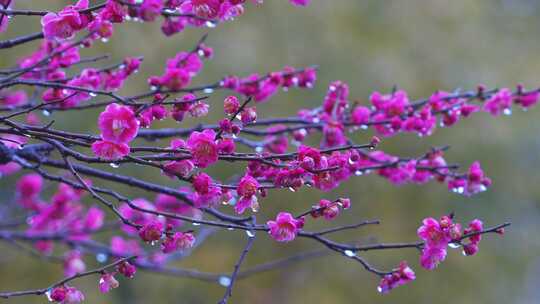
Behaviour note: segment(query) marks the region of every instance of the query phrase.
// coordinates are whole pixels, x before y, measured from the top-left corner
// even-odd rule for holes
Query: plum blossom
[[[377,288],[380,293],[385,294],[396,287],[404,285],[416,279],[414,271],[408,266],[406,261],[402,261],[399,265],[399,268],[392,273],[393,274],[388,274],[384,276],[379,284],[378,288]]]
[[[247,208],[251,208],[254,210],[258,210],[258,206],[259,207],[256,195],[257,191],[258,191],[259,185],[258,181],[253,177],[247,174],[240,180],[237,188],[237,192],[240,197],[238,202],[235,205],[235,210],[238,214],[242,214]]]
[[[117,266],[117,271],[121,274],[125,276],[126,278],[130,278],[130,279],[134,277],[137,269],[135,268],[137,267],[127,261],[124,261]]]
[[[178,250],[183,250],[191,248],[195,242],[195,238],[193,234],[188,232],[185,233],[181,232],[176,232],[171,236],[167,236],[161,245],[162,253],[170,253],[174,252]]]
[[[101,140],[102,141],[97,141],[93,143],[91,147],[94,154],[103,159],[109,160],[113,161],[121,159],[126,156],[130,154],[130,148],[127,144],[123,143],[117,143]]]
[[[134,139],[137,134],[139,127],[139,123],[133,111],[130,107],[114,103],[107,106],[104,111],[99,115],[98,124],[103,140],[116,143],[127,143]]]
[[[187,142],[187,148],[191,151],[192,159],[195,165],[201,168],[205,168],[214,163],[218,160],[218,148],[215,140],[216,132],[210,129],[208,129],[201,132],[194,131],[190,136]]]
[[[294,218],[290,213],[284,212],[280,212],[274,221],[268,221],[267,224],[269,228],[269,233],[271,237],[275,240],[279,242],[289,242],[295,239],[298,232],[301,228],[303,223],[302,221]]]
[[[158,241],[162,236],[164,231],[163,226],[163,225],[160,221],[154,220],[144,225],[139,231],[139,235],[142,240],[146,242],[151,242]]]
[[[89,2],[88,0],[80,0],[74,5],[69,5],[56,14],[51,12],[45,15],[41,20],[41,24],[43,28],[43,33],[46,39],[69,39],[73,37],[76,32],[84,28],[88,22],[88,17],[83,14],[81,14],[77,11],[88,8]]]
[[[119,282],[115,279],[114,274],[110,273],[105,273],[101,275],[99,282],[99,289],[101,293],[107,293],[112,289],[119,287]]]

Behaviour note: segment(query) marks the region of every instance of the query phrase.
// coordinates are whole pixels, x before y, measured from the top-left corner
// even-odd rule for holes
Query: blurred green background
[[[145,78],[162,72],[165,60],[179,51],[190,49],[203,33],[210,31],[208,44],[215,48],[215,57],[206,66],[196,83],[210,83],[229,73],[242,75],[281,69],[285,64],[299,67],[315,64],[321,66],[316,88],[279,94],[266,104],[257,105],[260,117],[293,115],[299,108],[319,106],[330,81],[339,79],[350,83],[352,97],[364,102],[373,90],[389,91],[395,85],[408,91],[412,99],[426,97],[436,90],[473,89],[479,82],[491,87],[513,86],[518,83],[536,88],[540,63],[539,16],[540,2],[532,0],[408,0],[313,0],[308,8],[295,8],[285,0],[272,0],[259,7],[249,4],[243,17],[212,29],[191,29],[167,39],[160,33],[159,24],[129,23],[117,26],[112,41],[81,52],[86,55],[109,53],[115,61],[127,56],[143,55],[145,59],[140,73],[130,80],[122,94],[132,94],[146,90]],[[460,221],[466,222],[478,216],[489,226],[506,221],[513,223],[503,238],[495,235],[485,236],[477,256],[464,258],[458,250],[450,250],[447,260],[436,271],[428,272],[419,267],[417,251],[403,250],[364,254],[371,263],[385,269],[393,267],[402,259],[408,260],[417,273],[417,281],[383,296],[375,291],[379,279],[355,263],[335,255],[296,264],[287,268],[258,275],[236,283],[230,303],[378,303],[536,303],[540,302],[538,279],[540,272],[540,174],[538,168],[540,162],[539,109],[525,113],[517,109],[511,117],[494,118],[486,114],[478,114],[450,129],[438,129],[429,139],[402,135],[382,141],[381,149],[406,156],[420,155],[432,146],[451,145],[447,160],[468,166],[473,160],[481,160],[485,171],[493,180],[493,188],[470,199],[451,193],[442,185],[431,183],[425,186],[408,185],[396,188],[377,176],[353,178],[330,194],[304,188],[299,194],[286,191],[272,192],[262,203],[259,222],[274,217],[278,210],[303,211],[321,198],[351,197],[354,207],[339,218],[339,223],[351,223],[360,219],[380,219],[383,224],[336,236],[339,240],[355,242],[380,241],[389,242],[416,241],[416,228],[424,217],[440,215],[454,211]],[[85,292],[88,303],[216,303],[225,290],[217,284],[145,273],[141,271],[133,281],[121,280],[121,287],[105,296],[98,293],[96,276],[73,283]],[[61,266],[33,259],[0,242],[0,291],[43,287],[61,278]],[[246,234],[236,231],[224,231],[214,234],[188,258],[173,266],[230,273],[246,241]],[[320,248],[316,243],[302,239],[286,245],[275,243],[260,233],[244,266],[249,266],[305,250]],[[95,132],[97,112],[90,111],[64,116],[55,112],[56,128]],[[15,18],[8,31],[0,36],[1,40],[39,30],[39,18]],[[21,54],[30,54],[37,42],[1,52],[0,67],[10,67]],[[57,10],[71,1],[40,1],[18,0],[16,8]],[[12,202],[14,177],[0,179],[0,207],[4,212]],[[121,172],[170,185],[176,185],[156,172],[125,166]],[[242,172],[242,166],[226,164],[209,170],[213,175],[224,179]],[[222,91],[211,96],[211,115],[203,121],[216,121],[221,115]],[[10,303],[46,303],[44,296],[3,300]],[[119,187],[123,192],[152,199],[155,195]],[[359,132],[353,136],[356,142],[365,142],[373,133]],[[322,222],[306,226],[310,228],[334,225]],[[189,118],[179,126],[184,127],[196,122]],[[89,268],[96,262],[88,257]],[[160,126],[176,126],[171,121]]]

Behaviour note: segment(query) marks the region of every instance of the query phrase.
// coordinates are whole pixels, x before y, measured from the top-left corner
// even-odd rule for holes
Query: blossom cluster
[[[481,234],[474,234],[468,237],[470,243],[462,244],[462,236],[466,236],[472,233],[477,233],[483,231],[483,223],[478,219],[471,221],[466,229],[462,230],[462,224],[453,222],[453,215],[441,217],[439,221],[433,218],[428,218],[424,219],[423,224],[418,230],[418,235],[425,243],[420,259],[420,263],[425,269],[432,270],[436,268],[440,262],[445,260],[448,246],[455,248],[459,247],[463,244],[463,251],[464,255],[475,255],[478,251],[478,245],[481,239]],[[501,233],[502,231],[497,231]]]
[[[138,269],[182,273],[175,268],[167,268],[167,261],[190,252],[205,239],[199,226],[245,231],[250,239],[231,277],[221,277],[216,280],[231,289],[240,264],[249,250],[256,231],[264,231],[275,241],[285,243],[301,238],[308,238],[361,263],[364,268],[380,277],[379,292],[384,293],[415,280],[415,273],[405,260],[389,272],[378,270],[356,253],[363,251],[396,248],[416,248],[421,250],[420,266],[433,271],[446,257],[448,247],[462,247],[464,255],[476,255],[483,233],[504,233],[504,228],[484,230],[482,221],[475,219],[465,228],[450,215],[424,219],[417,233],[422,242],[358,246],[330,240],[326,235],[379,221],[334,227],[320,231],[306,231],[306,220],[320,220],[332,223],[352,206],[349,198],[321,199],[297,216],[282,210],[273,218],[259,224],[253,214],[259,212],[271,191],[285,189],[295,192],[305,187],[330,192],[352,177],[376,174],[394,185],[423,184],[434,181],[445,185],[450,191],[467,196],[486,191],[492,183],[477,160],[463,173],[445,159],[445,148],[434,148],[419,157],[402,157],[380,150],[381,138],[411,132],[423,137],[433,134],[437,126],[449,127],[476,112],[486,112],[493,115],[510,114],[513,106],[527,109],[538,103],[540,90],[526,91],[522,86],[489,90],[482,86],[471,92],[438,91],[425,99],[412,101],[405,90],[395,88],[391,93],[372,92],[366,103],[351,100],[348,85],[342,81],[332,81],[320,105],[299,111],[291,117],[263,118],[254,104],[267,102],[279,92],[295,88],[308,89],[313,87],[318,77],[316,67],[297,69],[289,66],[266,74],[253,73],[247,76],[228,75],[211,84],[192,86],[205,64],[215,53],[202,38],[192,50],[180,52],[167,60],[162,74],[146,77],[149,91],[127,98],[119,94],[127,79],[139,70],[143,58],[128,57],[117,64],[103,68],[84,67],[74,72],[76,66],[101,60],[82,56],[82,49],[112,38],[115,24],[130,21],[152,22],[162,18],[161,29],[167,37],[190,27],[210,27],[241,15],[250,2],[257,4],[261,0],[108,0],[91,7],[88,0],[81,0],[56,12],[25,12],[41,16],[41,33],[21,40],[43,39],[36,51],[20,59],[14,69],[1,71],[7,76],[0,79],[0,105],[7,114],[0,117],[0,123],[6,127],[0,137],[0,174],[7,175],[26,169],[34,172],[20,176],[15,188],[14,202],[25,212],[24,230],[0,234],[0,238],[18,238],[32,242],[36,252],[50,257],[61,243],[70,247],[60,256],[65,278],[45,293],[50,301],[67,304],[84,302],[84,293],[67,283],[81,276],[99,274],[98,289],[104,294],[119,286],[117,275],[133,278]],[[34,112],[39,109],[46,117],[55,111],[79,111],[102,108],[97,118],[98,135],[76,133],[57,129],[54,121],[44,126]],[[155,122],[167,119],[182,126],[188,116],[201,119],[211,112],[212,95],[218,89],[229,93],[216,108],[225,116],[211,124],[202,124],[185,128],[157,129]],[[97,167],[105,162],[115,169],[125,163],[156,170],[182,186],[168,186]],[[156,194],[152,199],[146,196],[130,199],[109,185],[94,185],[86,176]],[[226,162],[240,163],[242,168],[224,182],[213,176],[210,169]],[[366,144],[356,145],[348,134],[373,128],[375,136],[369,136]],[[87,270],[87,258],[92,254],[100,264],[112,259],[114,263],[96,270]],[[47,200],[45,179],[58,182],[58,189]],[[106,229],[113,230],[103,244],[93,235]],[[0,14],[0,32],[5,31],[9,20],[7,11]],[[18,84],[39,88],[30,96],[27,91],[10,89]],[[15,0],[0,0],[0,8],[12,11]],[[84,204],[87,191],[100,206]],[[310,0],[289,0],[295,6],[307,6]],[[144,139],[151,139],[151,146],[137,146]],[[320,144],[312,144],[319,134]],[[0,293],[0,298],[14,295]],[[90,102],[101,97],[110,99]],[[200,274],[205,279],[213,274]],[[43,295],[45,289],[33,293]],[[67,171],[52,172],[51,168]]]

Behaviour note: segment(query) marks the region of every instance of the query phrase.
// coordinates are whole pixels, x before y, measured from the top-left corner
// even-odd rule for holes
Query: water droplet
[[[359,176],[363,175],[363,172],[360,170],[356,170],[354,174],[357,176]]]
[[[512,114],[512,110],[509,108],[507,108],[503,110],[503,114],[508,116]]]
[[[158,88],[157,86],[152,86],[150,87],[151,91],[155,91],[159,89]]]
[[[251,204],[250,207],[252,211],[252,212],[257,213],[259,211],[260,207],[258,201],[257,202],[256,197],[253,197],[254,199]]]
[[[92,92],[88,94],[92,97],[96,97],[97,95],[98,94]]]
[[[216,23],[212,21],[206,21],[205,25],[209,28],[214,28],[216,27]]]
[[[380,293],[384,292],[383,291],[382,287],[378,286],[377,289],[378,292]]]
[[[292,187],[289,187],[289,190],[292,192],[296,192],[296,189]]]
[[[249,238],[251,238],[255,237],[255,233],[254,232],[250,230],[246,230],[246,233]]]
[[[121,166],[117,163],[110,163],[110,165],[112,168],[116,168],[115,169],[120,167]]]
[[[198,53],[199,56],[204,57],[204,53],[205,55],[204,50],[200,49],[199,49],[197,53]]]
[[[448,246],[453,249],[457,249],[458,248],[462,246],[458,243],[449,243]]]
[[[49,302],[53,302],[53,298],[52,300],[51,295],[52,290],[50,289],[48,289],[45,294]]]
[[[231,279],[229,277],[225,276],[220,276],[222,277],[219,277],[218,281],[221,286],[226,287],[230,286],[231,282]]]
[[[96,256],[96,260],[100,263],[105,263],[107,261],[108,257],[108,255],[104,253],[98,253]]]
[[[155,246],[157,243],[157,241],[151,241],[150,244],[151,246]]]
[[[205,94],[210,94],[214,92],[214,89],[212,88],[204,88],[203,91]]]
[[[487,189],[488,188],[484,185],[480,185],[479,188],[479,192],[485,192]]]
[[[264,152],[263,151],[264,148],[261,146],[257,146],[256,148],[255,146],[255,151],[258,153]]]
[[[462,254],[463,256],[467,256],[467,254],[463,249]]]
[[[356,162],[350,158],[349,157],[348,162],[351,166],[352,165]]]
[[[349,257],[353,257],[357,255],[356,254],[354,251],[350,250],[346,250],[345,249],[344,254]]]
[[[228,227],[227,230],[230,231],[234,231],[234,228],[232,227]]]
[[[101,38],[101,41],[104,43],[106,43],[110,40],[107,38]]]
[[[52,113],[47,110],[43,110],[42,113],[44,116],[50,116],[51,114]]]
[[[193,222],[192,225],[195,226],[200,226],[201,224],[197,222]]]

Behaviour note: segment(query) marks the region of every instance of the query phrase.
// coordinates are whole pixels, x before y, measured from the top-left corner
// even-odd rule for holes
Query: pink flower
[[[182,250],[192,248],[195,242],[195,236],[191,233],[187,233],[177,232],[172,236],[168,236],[164,241],[161,246],[163,253],[171,253],[178,250]]]
[[[267,224],[269,228],[269,232],[272,238],[279,242],[289,242],[295,239],[296,235],[300,229],[301,225],[300,221],[296,219],[289,213],[284,212],[280,212],[277,216],[275,221],[268,221]]]
[[[196,192],[193,195],[193,199],[195,202],[196,207],[204,207],[212,205],[217,202],[221,195],[221,189],[213,184],[211,177],[204,173],[198,173],[193,179],[192,185]]]
[[[154,220],[144,225],[139,231],[139,235],[143,241],[147,242],[151,242],[158,241],[161,237],[163,234],[163,225],[160,221]]]
[[[251,208],[253,212],[257,212],[259,209],[259,205],[258,200],[256,196],[245,197],[241,196],[234,206],[234,209],[237,214],[243,214],[247,208]]]
[[[370,100],[375,108],[379,111],[382,111],[388,117],[392,117],[404,114],[406,110],[409,106],[409,100],[406,92],[402,90],[399,90],[391,94],[385,95],[378,92],[374,92],[370,97]]]
[[[416,279],[414,271],[409,267],[405,261],[402,261],[400,264],[398,269],[391,274],[385,275],[379,284],[378,288],[377,288],[379,292],[385,294],[394,288],[399,286],[404,285]]]
[[[309,5],[310,1],[311,0],[289,0],[293,5],[300,6],[305,6]]]
[[[463,247],[463,251],[465,255],[469,256],[474,255],[478,252],[479,248],[478,245],[481,240],[481,234],[475,234],[477,235],[470,236],[469,239],[470,243],[464,245]],[[483,223],[480,219],[475,219],[469,223],[469,227],[468,228],[464,230],[464,234],[468,234],[476,232],[481,232],[483,229]]]
[[[0,104],[6,106],[19,106],[24,104],[28,101],[27,95],[25,91],[14,91],[0,90]],[[5,20],[6,19],[8,18],[4,16]]]
[[[136,240],[125,240],[119,236],[113,236],[111,239],[111,252],[116,255],[123,256],[136,255],[140,255],[143,251],[139,244],[140,242]]]
[[[142,20],[147,21],[154,21],[161,13],[162,8],[163,10],[163,0],[144,0],[140,7],[140,16]]]
[[[200,168],[205,168],[214,163],[218,160],[218,149],[217,145],[215,141],[215,131],[208,129],[201,132],[196,131],[191,134],[187,142],[187,146],[190,151],[193,158],[193,162]]]
[[[222,139],[218,141],[218,147],[219,153],[226,154],[230,154],[234,152],[236,147],[233,139],[227,138],[229,139]]]
[[[126,261],[123,262],[117,266],[117,271],[123,275],[127,278],[133,278],[136,272],[136,267],[128,262]]]
[[[164,75],[159,78],[159,84],[168,88],[171,90],[176,91],[180,90],[190,84],[191,78],[189,73],[186,69],[174,67],[167,67]]]
[[[338,202],[332,202],[328,200],[324,199],[321,199],[318,205],[313,207],[315,210],[310,214],[314,217],[317,217],[322,215],[327,220],[331,220],[338,216],[340,211],[339,207]]]
[[[59,286],[52,289],[48,297],[49,297],[51,301],[59,302],[63,302],[65,300],[67,292],[67,289],[63,286]]]
[[[347,143],[347,139],[344,133],[344,127],[342,123],[334,121],[330,121],[323,126],[323,140],[322,147],[331,147],[342,146]]]
[[[114,0],[107,0],[107,3],[104,9],[100,11],[100,15],[102,19],[108,20],[114,23],[119,23],[123,22],[126,15],[127,15],[127,11],[122,4],[119,3]]]
[[[64,259],[64,274],[66,277],[75,275],[76,274],[84,272],[86,269],[86,265],[82,259],[82,255],[80,251],[74,250],[67,253]]]
[[[447,252],[446,248],[436,247],[432,247],[428,245],[423,248],[422,253],[420,258],[420,262],[421,266],[428,270],[432,270],[436,268],[439,263],[443,261],[446,257]]]
[[[22,198],[32,198],[37,196],[41,191],[43,187],[43,179],[40,174],[35,173],[31,173],[24,176],[18,181],[16,186],[17,194]]]
[[[189,110],[188,110],[192,117],[198,118],[201,117],[208,115],[209,110],[209,106],[207,103],[201,102],[196,102],[190,106]]]
[[[242,123],[242,124],[247,125],[247,124],[255,122],[257,120],[257,116],[256,107],[246,107],[240,114],[240,119]]]
[[[423,220],[423,225],[419,228],[417,232],[418,236],[426,242],[427,246],[441,248],[445,248],[452,238],[444,232],[440,224],[436,219],[432,218],[427,218]]]
[[[98,119],[98,126],[102,133],[101,134],[102,138],[107,141],[117,143],[127,143],[134,139],[137,134],[139,127],[139,123],[133,111],[130,107],[114,103],[107,106],[104,112],[101,113]]]
[[[205,173],[198,173],[193,179],[193,187],[197,193],[203,194],[207,194],[212,184],[212,180],[210,176]]]
[[[100,208],[96,207],[92,207],[87,210],[84,220],[84,225],[86,229],[92,230],[96,230],[102,227],[104,223],[105,215],[105,214]]]
[[[76,32],[84,28],[88,21],[86,16],[80,14],[78,10],[84,9],[88,8],[88,0],[81,0],[74,6],[68,6],[57,13],[48,13],[40,20],[43,28],[43,33],[46,39],[52,39],[56,38],[63,39],[69,39],[73,37]]]
[[[250,175],[246,174],[240,181],[238,185],[237,192],[240,196],[245,197],[250,197],[256,195],[259,185],[258,181]]]
[[[101,293],[107,293],[112,289],[116,288],[119,286],[119,282],[115,279],[113,274],[109,273],[104,273],[106,274],[101,275],[99,282],[99,289]]]
[[[368,107],[362,106],[356,106],[352,112],[351,116],[351,120],[354,124],[359,125],[366,125],[369,121],[371,112]]]
[[[224,103],[224,110],[226,114],[232,115],[236,113],[239,109],[240,108],[240,104],[237,97],[232,95],[225,98]]]
[[[85,298],[83,293],[74,287],[70,287],[66,286],[66,292],[65,299],[60,303],[65,304],[74,304],[81,303],[83,302]]]
[[[94,154],[100,158],[107,160],[112,160],[110,161],[118,160],[128,155],[130,151],[129,145],[122,143],[117,143],[106,141],[101,140],[96,142],[92,144],[92,150]]]
[[[219,12],[221,3],[224,1],[216,0],[191,0],[191,3],[193,7],[193,12],[198,16],[204,18],[212,19],[216,17]]]
[[[467,178],[467,186],[465,190],[465,195],[470,195],[485,191],[491,184],[491,179],[485,176],[485,174],[482,169],[480,163],[476,160],[470,167],[468,171]]]
[[[500,115],[502,111],[506,114],[511,113],[511,107],[513,98],[511,89],[506,88],[502,88],[498,92],[494,94],[485,102],[484,107],[484,111],[488,112],[495,116]]]
[[[538,101],[540,96],[540,92],[536,91],[537,92],[526,93],[520,94],[515,98],[515,102],[520,105],[525,109],[529,108],[535,105]]]
[[[191,173],[195,167],[195,166],[191,160],[182,160],[180,161],[172,161],[165,163],[163,173],[169,177],[174,179],[177,175],[183,178],[188,178]]]

